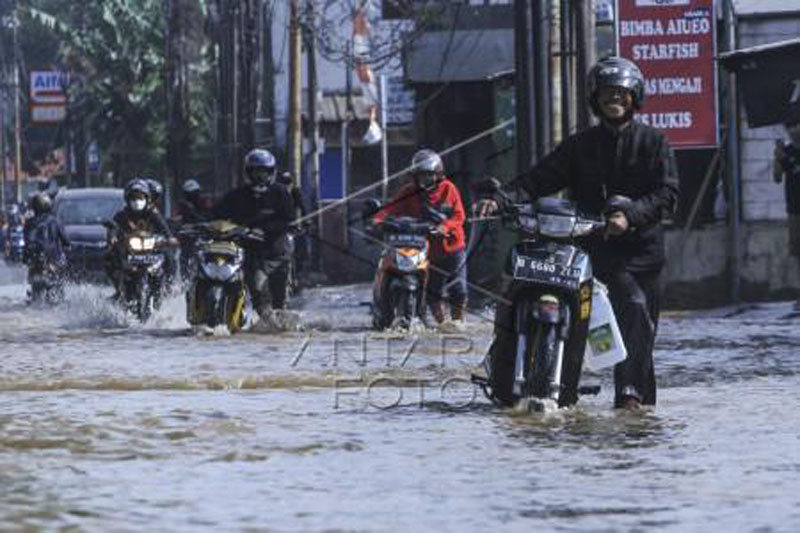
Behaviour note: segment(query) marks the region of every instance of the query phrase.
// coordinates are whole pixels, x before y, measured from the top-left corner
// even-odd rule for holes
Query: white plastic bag
[[[588,334],[584,358],[584,365],[591,370],[598,370],[618,363],[626,359],[627,353],[608,295],[608,289],[595,279],[592,297],[592,303]]]

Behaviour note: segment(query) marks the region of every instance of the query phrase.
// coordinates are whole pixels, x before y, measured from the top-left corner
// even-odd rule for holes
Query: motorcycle
[[[263,236],[256,230],[251,230],[225,220],[186,225],[180,232],[181,238],[191,240],[194,244],[195,255],[187,263],[196,265],[193,269],[195,273],[187,292],[187,321],[194,326],[202,325],[211,328],[226,326],[231,333],[239,332],[247,322],[247,310],[249,299],[249,294],[244,276],[245,243],[250,242],[264,242]]]
[[[7,248],[5,258],[6,262],[18,264],[22,262],[25,248],[24,227],[22,224],[18,224],[9,227],[7,231]]]
[[[165,266],[166,254],[171,245],[165,236],[145,231],[136,231],[125,236],[123,242],[118,243],[121,260],[121,274],[118,280],[117,292],[126,309],[136,316],[139,321],[143,323],[148,321],[154,311],[158,310],[162,304],[165,288]]]
[[[425,220],[419,220],[412,217],[399,217],[385,220],[380,229],[384,245],[373,284],[372,322],[375,329],[381,330],[391,327],[409,328],[417,318],[426,324],[425,303],[425,292],[428,276],[429,236],[436,233],[436,224]]]
[[[588,254],[580,248],[580,240],[605,227],[605,221],[583,217],[579,214],[574,203],[565,199],[541,198],[534,204],[514,205],[508,200],[501,218],[521,234],[521,240],[511,249],[506,280],[501,291],[508,304],[498,306],[497,313],[503,313],[496,322],[495,338],[485,363],[488,378],[473,375],[473,382],[483,387],[488,397],[501,405],[515,405],[526,399],[534,410],[544,409],[547,403],[561,407],[573,405],[581,394],[598,394],[599,387],[579,387],[585,353],[598,355],[595,361],[604,361],[604,367],[624,359],[624,347],[608,300],[593,277],[592,265]],[[593,315],[608,317],[606,323],[596,324],[591,319]],[[500,353],[501,349],[513,349],[513,359]]]
[[[44,258],[43,254],[37,254],[33,257],[28,259],[28,278],[30,286],[28,291],[29,303],[35,303],[44,302],[50,305],[55,305],[63,301],[64,297],[65,267]]]

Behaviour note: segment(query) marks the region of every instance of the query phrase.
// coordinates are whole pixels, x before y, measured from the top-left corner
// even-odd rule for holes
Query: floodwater
[[[417,334],[403,339],[368,332],[367,287],[319,288],[296,301],[305,331],[277,334],[251,331],[231,336],[198,336],[186,326],[181,299],[171,300],[147,327],[134,324],[108,303],[103,288],[72,287],[65,303],[54,309],[29,309],[20,271],[0,271],[0,530],[75,529],[93,531],[126,530],[192,531],[202,530],[293,531],[525,530],[618,531],[666,530],[797,531],[800,527],[800,318],[791,317],[789,302],[741,309],[664,316],[656,352],[660,389],[657,409],[638,413],[612,411],[610,373],[588,375],[583,382],[603,384],[601,395],[583,399],[575,409],[541,414],[524,414],[493,407],[465,381],[484,354],[492,330],[485,318],[470,316],[468,334]]]

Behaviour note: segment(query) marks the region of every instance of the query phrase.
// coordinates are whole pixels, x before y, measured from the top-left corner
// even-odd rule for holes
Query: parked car
[[[124,207],[124,196],[123,189],[113,188],[82,188],[61,190],[56,197],[54,207],[55,215],[64,228],[71,245],[67,252],[70,271],[70,278],[77,281],[108,282],[104,269],[104,260],[107,232],[102,222],[110,220],[117,211]]]

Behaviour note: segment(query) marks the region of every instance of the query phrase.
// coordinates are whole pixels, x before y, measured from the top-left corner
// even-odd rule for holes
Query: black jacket
[[[27,221],[24,230],[24,237],[27,244],[24,252],[25,262],[29,263],[36,258],[35,256],[40,254],[45,261],[55,264],[62,264],[66,262],[65,250],[71,245],[61,225],[52,213],[44,213],[33,217]]]
[[[279,257],[289,253],[289,247],[287,235],[291,224],[294,219],[293,206],[293,201],[286,187],[278,183],[274,183],[263,193],[257,193],[249,186],[245,186],[232,190],[221,199],[213,208],[213,219],[227,219],[239,225],[254,229],[261,229],[264,233],[266,241],[265,245],[258,251],[267,257]]]
[[[602,271],[625,269],[636,271],[656,270],[662,267],[665,259],[662,219],[675,211],[678,195],[678,176],[674,155],[663,133],[652,127],[634,121],[619,133],[602,124],[572,135],[526,174],[516,179],[511,186],[524,189],[532,198],[553,194],[566,188],[582,213],[594,216],[601,216],[607,200],[616,194],[632,199],[623,209],[632,228],[620,237],[612,237],[605,243],[599,235],[586,243],[596,269]]]
[[[206,211],[203,207],[184,198],[178,201],[177,206],[181,222],[185,224],[191,224],[204,222],[208,220],[208,215]]]

